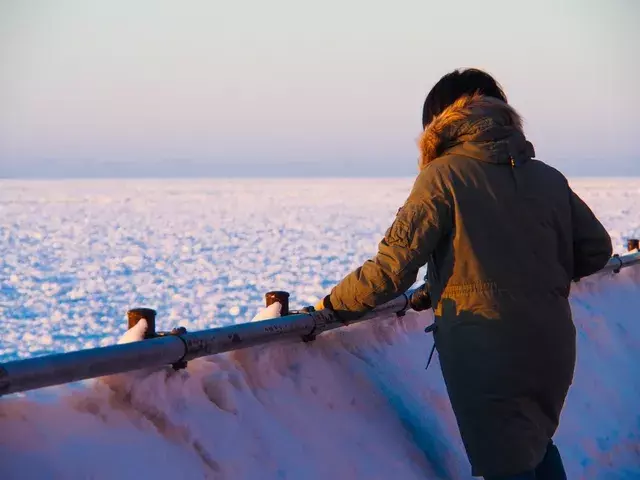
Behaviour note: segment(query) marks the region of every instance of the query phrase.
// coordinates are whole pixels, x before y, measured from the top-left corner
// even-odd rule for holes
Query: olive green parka
[[[564,175],[534,157],[533,147],[525,138],[520,117],[510,105],[493,98],[476,95],[462,97],[428,124],[420,140],[421,170],[409,196],[379,245],[376,256],[345,277],[330,293],[327,304],[344,320],[352,319],[406,291],[415,283],[419,268],[428,263],[428,283],[432,296],[436,328],[434,335],[443,375],[474,476],[514,475],[533,468],[542,460],[547,446],[558,425],[560,413],[573,377],[576,354],[575,330],[568,299],[571,281],[600,270],[612,255],[611,238],[586,204],[572,191]]]

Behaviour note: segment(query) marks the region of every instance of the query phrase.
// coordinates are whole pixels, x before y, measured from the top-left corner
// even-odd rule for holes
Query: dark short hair
[[[458,69],[445,75],[436,83],[427,96],[423,108],[422,121],[423,129],[438,115],[459,98],[465,95],[479,94],[496,98],[505,102],[508,102],[506,96],[500,84],[489,74],[481,70],[473,68],[467,69]]]

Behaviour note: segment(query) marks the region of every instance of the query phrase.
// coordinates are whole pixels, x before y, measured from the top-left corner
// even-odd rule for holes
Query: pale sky
[[[408,176],[416,173],[417,159],[416,139],[420,133],[422,104],[428,91],[441,76],[456,68],[472,66],[488,70],[502,83],[511,102],[525,119],[526,134],[536,147],[537,157],[572,175],[640,175],[640,0],[513,1],[345,0],[183,0],[0,0],[0,177],[183,176]]]

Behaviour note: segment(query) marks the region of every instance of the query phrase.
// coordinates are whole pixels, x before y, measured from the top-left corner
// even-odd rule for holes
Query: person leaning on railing
[[[349,321],[405,292],[415,282],[419,268],[428,263],[427,282],[433,304],[435,323],[434,337],[446,386],[474,476],[483,476],[487,479],[566,479],[561,457],[552,440],[573,375],[576,356],[575,330],[568,299],[571,281],[598,271],[606,264],[612,253],[611,238],[586,204],[572,190],[562,173],[534,158],[534,149],[524,136],[521,118],[508,102],[500,85],[486,72],[470,69],[446,74],[427,95],[423,111],[423,132],[419,142],[420,170],[412,190],[380,244],[376,255],[344,278],[315,308],[331,308],[339,318]]]

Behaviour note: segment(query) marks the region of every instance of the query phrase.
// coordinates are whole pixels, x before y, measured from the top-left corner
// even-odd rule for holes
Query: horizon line
[[[326,180],[369,180],[392,179],[407,179],[414,178],[418,175],[418,171],[413,175],[337,175],[333,176],[329,175],[311,175],[307,176],[297,175],[224,175],[218,176],[214,175],[190,176],[90,176],[0,176],[0,181],[68,181],[91,180],[211,180],[315,180],[319,179]],[[598,179],[615,179],[619,180],[628,179],[640,179],[640,173],[632,175],[607,175],[579,174],[563,174],[567,178]]]

